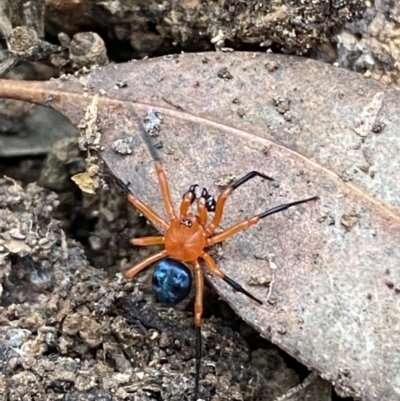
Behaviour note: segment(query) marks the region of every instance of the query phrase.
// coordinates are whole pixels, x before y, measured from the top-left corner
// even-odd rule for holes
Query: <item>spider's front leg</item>
[[[221,221],[223,213],[224,206],[227,199],[232,193],[236,189],[243,184],[253,178],[257,176],[265,179],[270,181],[274,181],[274,179],[270,177],[256,171],[252,171],[247,174],[232,184],[227,187],[219,196],[216,203],[215,208],[215,214],[210,224],[206,228],[207,232],[211,235],[219,225]]]
[[[129,184],[124,183],[121,179],[115,179],[118,185],[127,193],[127,197],[130,203],[134,205],[142,214],[156,226],[161,227],[165,232],[169,226],[167,222],[163,219],[149,206],[136,197],[130,192],[129,188]]]
[[[160,162],[159,161],[155,161],[155,167],[158,179],[162,194],[162,196],[165,208],[170,220],[175,220],[178,218],[177,217],[173,208],[169,190],[167,178],[163,168]]]

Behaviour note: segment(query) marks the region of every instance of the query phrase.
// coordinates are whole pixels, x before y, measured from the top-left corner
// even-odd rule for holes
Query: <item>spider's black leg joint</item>
[[[264,303],[258,299],[244,289],[243,287],[233,280],[226,276],[222,279],[228,284],[235,290],[242,293],[261,305]]]
[[[259,172],[255,171],[251,171],[243,177],[239,179],[232,184],[230,186],[234,189],[236,189],[243,184],[249,180],[257,176],[265,179],[271,181],[275,181],[274,179]]]
[[[196,199],[196,194],[195,190],[197,186],[198,188],[198,184],[194,184],[190,186],[188,191],[183,195],[183,197],[184,199],[187,194],[191,194],[191,203],[193,203]]]
[[[199,398],[199,391],[200,371],[201,367],[202,349],[201,328],[200,326],[199,326],[195,328],[196,335],[196,339],[195,358],[196,358],[195,375],[194,397],[195,401]]]
[[[206,188],[203,188],[201,195],[201,198],[204,198],[205,202],[206,210],[209,212],[214,212],[216,207],[216,202],[213,196],[209,194]]]
[[[318,196],[314,196],[314,197],[289,203],[276,206],[276,207],[269,209],[262,213],[258,215],[261,219],[273,214],[283,211],[291,207],[299,204],[306,203],[312,201],[317,200],[320,198]]]
[[[121,188],[127,193],[130,193],[129,187],[130,183],[129,182],[127,183],[123,182],[121,179],[114,177],[114,179],[117,185]]]
[[[119,187],[125,191],[125,192],[130,193],[129,187],[131,182],[125,183],[120,179],[116,177],[111,174],[107,173],[103,173],[99,176],[107,181],[109,179],[115,182]]]

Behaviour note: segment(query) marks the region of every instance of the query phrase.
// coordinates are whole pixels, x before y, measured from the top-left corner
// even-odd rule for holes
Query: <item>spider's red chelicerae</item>
[[[185,264],[191,264],[195,281],[196,291],[194,309],[194,322],[196,329],[197,344],[196,349],[196,362],[195,394],[197,398],[200,370],[201,346],[201,338],[200,329],[202,321],[204,280],[202,267],[199,261],[203,260],[210,273],[222,279],[236,290],[244,294],[260,304],[262,303],[219,269],[215,261],[207,251],[209,247],[226,240],[238,232],[258,223],[261,219],[300,204],[319,199],[314,197],[277,206],[253,217],[238,223],[221,233],[214,234],[221,221],[225,202],[235,189],[254,177],[258,176],[264,179],[273,181],[273,179],[256,171],[252,171],[226,188],[219,196],[216,202],[204,188],[198,201],[197,208],[198,214],[189,213],[189,208],[196,199],[195,189],[196,185],[192,185],[184,195],[178,214],[173,208],[166,176],[163,168],[157,156],[152,152],[155,162],[155,168],[162,194],[163,201],[169,220],[165,221],[150,207],[142,202],[129,192],[128,197],[129,201],[155,225],[163,231],[165,235],[130,239],[131,243],[139,246],[164,245],[164,249],[125,271],[125,278],[130,279],[151,264],[161,260],[165,260],[157,276],[153,276],[153,285],[159,286],[158,295],[167,302],[175,304],[184,299],[189,292],[191,280],[191,275]],[[208,223],[208,215],[210,211],[214,212],[213,218]]]

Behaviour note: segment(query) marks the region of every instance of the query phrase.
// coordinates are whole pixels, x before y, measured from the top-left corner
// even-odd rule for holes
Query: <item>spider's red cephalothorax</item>
[[[172,220],[168,229],[165,234],[165,248],[169,255],[178,260],[185,262],[195,262],[201,255],[206,245],[206,234],[203,226],[200,222],[198,216],[191,214],[189,214],[183,218],[176,220]]]

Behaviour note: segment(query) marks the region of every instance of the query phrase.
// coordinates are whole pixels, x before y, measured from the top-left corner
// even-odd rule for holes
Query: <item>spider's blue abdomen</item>
[[[152,279],[153,288],[159,300],[164,303],[174,305],[179,303],[187,297],[190,291],[192,281],[191,272],[188,267],[178,260],[170,258],[165,258],[158,263],[154,271]]]

